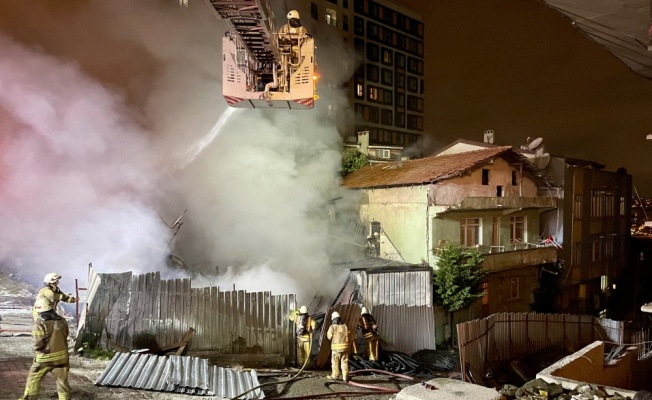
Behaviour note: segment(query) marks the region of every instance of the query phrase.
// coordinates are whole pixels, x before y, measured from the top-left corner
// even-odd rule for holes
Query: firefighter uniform
[[[331,360],[332,374],[326,377],[329,379],[339,379],[341,368],[342,379],[347,382],[348,378],[348,374],[349,370],[348,366],[349,352],[349,331],[347,325],[343,323],[338,312],[333,312],[331,319],[332,319],[332,323],[327,332],[327,337],[331,342]]]
[[[297,349],[299,365],[303,366],[310,356],[311,348],[311,335],[316,327],[316,323],[307,312],[306,306],[302,306],[299,313],[294,316],[294,320],[297,338]]]
[[[69,362],[68,341],[69,328],[67,322],[53,310],[49,310],[38,315],[33,328],[32,334],[34,345],[35,357],[28,374],[23,400],[37,400],[41,381],[46,374],[50,371],[55,378],[59,400],[71,400],[71,390],[68,381]]]
[[[366,308],[363,308],[361,316],[359,320],[358,328],[361,332],[365,341],[369,360],[372,361],[379,361],[379,353],[378,349],[379,345],[379,335],[376,322],[372,315],[367,312]]]
[[[76,303],[76,298],[70,295],[63,293],[59,287],[55,287],[48,285],[38,291],[32,314],[35,321],[39,313],[42,312],[52,310],[57,310],[58,303],[61,301],[68,303]]]

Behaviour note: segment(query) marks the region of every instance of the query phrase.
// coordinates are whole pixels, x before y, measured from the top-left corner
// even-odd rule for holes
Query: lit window
[[[337,13],[334,9],[327,8],[325,11],[325,20],[327,24],[333,27],[337,27]]]
[[[368,100],[378,100],[378,89],[374,87],[369,87],[368,90],[369,88]]]
[[[356,96],[361,97],[363,97],[364,93],[363,92],[363,85],[361,84],[356,84]]]

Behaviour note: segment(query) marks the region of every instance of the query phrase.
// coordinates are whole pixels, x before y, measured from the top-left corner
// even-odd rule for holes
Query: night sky
[[[433,150],[459,138],[482,141],[484,129],[494,129],[496,138],[495,143],[518,146],[525,144],[527,137],[543,137],[546,151],[553,154],[590,160],[604,164],[609,172],[624,166],[633,177],[634,184],[642,196],[652,196],[652,142],[646,142],[645,135],[652,132],[652,81],[635,74],[609,52],[593,42],[571,25],[571,21],[541,2],[533,0],[464,0],[444,1],[400,0],[404,4],[422,12],[425,28],[425,135],[434,140],[428,145]]]

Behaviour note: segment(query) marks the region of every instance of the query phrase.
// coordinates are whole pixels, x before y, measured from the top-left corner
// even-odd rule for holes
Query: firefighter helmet
[[[53,272],[54,273],[49,273],[45,275],[43,282],[46,284],[52,284],[58,282],[61,278],[62,277],[58,274]]]
[[[368,310],[364,307],[362,307],[361,312],[361,314],[368,314]]]
[[[299,14],[297,10],[292,10],[288,12],[287,17],[288,20],[295,19],[300,19],[300,18]]]
[[[337,318],[340,318],[340,314],[336,311],[334,311],[331,316],[331,320],[333,320]]]
[[[303,306],[301,306],[299,311],[301,315],[302,314],[306,314],[307,312],[307,308],[304,304]]]

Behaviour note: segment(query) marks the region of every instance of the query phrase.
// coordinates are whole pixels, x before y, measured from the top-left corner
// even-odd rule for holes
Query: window
[[[343,31],[348,32],[349,28],[349,23],[348,16],[344,15],[343,16]]]
[[[625,214],[625,197],[623,196],[620,197],[619,208],[619,214],[620,216],[624,216]]]
[[[354,30],[355,34],[360,36],[364,36],[364,20],[360,17],[355,16],[354,19]]]
[[[405,106],[405,95],[401,93],[396,93],[396,106],[400,108],[404,108]]]
[[[327,0],[327,1],[336,5],[338,4],[338,0]]]
[[[358,84],[360,83],[356,84],[356,92],[355,97],[358,98],[362,98],[363,96],[363,84]]]
[[[517,277],[513,278],[510,278],[510,285],[509,296],[507,300],[514,300],[519,298],[520,296],[519,289],[520,279]]]
[[[593,234],[592,236],[591,234],[592,252],[592,261],[594,262],[598,261],[602,259],[602,240],[603,236],[599,234]]]
[[[337,13],[334,9],[326,8],[325,13],[325,18],[326,24],[333,27],[337,27]]]
[[[525,235],[526,229],[526,218],[523,216],[518,216],[514,217],[510,217],[510,243],[519,243],[527,241]]]
[[[573,219],[577,220],[581,220],[582,218],[582,195],[575,195],[574,197],[573,212]]]
[[[516,171],[512,171],[512,174],[511,185],[514,186],[518,185],[517,173]]]
[[[378,99],[378,89],[375,87],[372,86],[368,87],[368,100],[373,101],[377,101]]]
[[[396,73],[396,88],[400,89],[404,89],[405,87],[405,75],[401,73]]]
[[[379,47],[376,45],[371,43],[367,43],[367,58],[372,61],[379,61]]]
[[[407,79],[407,90],[414,93],[418,93],[418,79],[414,77],[409,76]]]
[[[408,129],[417,130],[423,130],[423,118],[420,116],[415,115],[411,115],[409,114],[407,118],[407,127]]]
[[[503,187],[502,185],[498,185],[496,188],[496,197],[503,197]]]
[[[405,126],[405,114],[400,112],[396,112],[394,125],[395,127],[404,128]]]
[[[393,83],[393,73],[392,71],[388,69],[382,68],[381,83],[385,85],[391,86]]]
[[[313,20],[318,20],[318,7],[316,3],[312,2],[311,3],[311,18],[315,19]]]
[[[392,126],[393,124],[393,115],[392,110],[385,109],[381,109],[381,124],[386,125]]]
[[[373,82],[379,82],[379,70],[378,66],[371,64],[367,64],[367,80]]]
[[[392,51],[388,49],[384,48],[383,47],[381,51],[382,55],[382,63],[388,65],[392,65]]]
[[[371,22],[367,22],[367,37],[370,39],[374,40],[378,40],[378,25],[375,24]]]
[[[396,52],[395,57],[395,64],[397,68],[405,68],[405,55],[404,55],[400,53]]]
[[[571,262],[572,266],[577,266],[581,265],[581,242],[576,242],[572,244]]]
[[[407,108],[412,111],[423,112],[423,99],[418,97],[412,96],[408,96],[408,103]]]
[[[349,5],[348,0],[343,0],[343,5],[341,6],[345,9],[348,9]]]
[[[482,185],[488,185],[489,183],[489,169],[482,169]]]
[[[479,233],[480,231],[480,218],[468,218],[460,220],[460,242],[461,246],[471,247],[481,243],[479,241],[480,237]]]
[[[379,158],[383,158],[387,159],[391,158],[391,155],[390,150],[386,149],[381,149],[377,151],[377,153]]]

